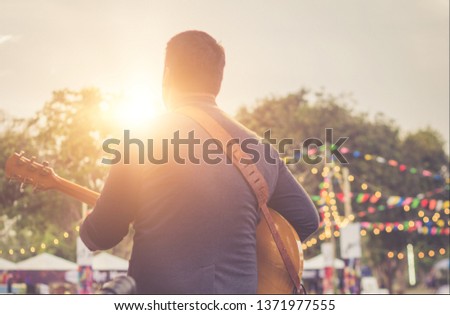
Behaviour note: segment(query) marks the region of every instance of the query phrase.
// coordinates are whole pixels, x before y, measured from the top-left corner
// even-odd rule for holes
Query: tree
[[[108,168],[100,163],[103,153],[101,144],[103,139],[113,136],[119,132],[102,108],[105,99],[98,89],[84,89],[80,91],[73,91],[65,89],[54,92],[51,100],[31,119],[9,120],[3,118],[4,129],[0,132],[0,162],[3,166],[7,158],[14,152],[25,150],[29,156],[36,155],[39,161],[47,160],[60,176],[97,191],[102,187]],[[50,251],[68,259],[75,260],[75,239],[78,233],[75,229],[81,218],[81,203],[63,194],[46,192],[33,194],[30,186],[21,195],[18,191],[17,186],[6,183],[3,169],[0,169],[0,203],[2,209],[3,232],[0,232],[0,249],[4,254],[11,249],[15,250],[8,258],[15,260],[22,259],[34,254],[30,247],[34,246],[34,251],[42,250],[39,246],[43,243],[47,245],[46,251]],[[119,251],[125,256],[128,252],[119,247]]]
[[[358,202],[353,197],[352,206],[357,221],[382,222],[419,220],[418,210],[406,211],[401,206],[386,210],[386,197],[392,195],[413,196],[445,187],[445,180],[422,176],[418,173],[423,169],[439,174],[447,169],[441,166],[448,164],[448,157],[443,148],[443,142],[437,132],[430,129],[422,130],[408,134],[403,139],[400,135],[400,128],[391,120],[378,113],[373,119],[363,113],[357,113],[348,105],[350,101],[348,97],[338,97],[321,92],[314,93],[302,88],[299,92],[282,97],[275,97],[264,99],[251,108],[241,108],[237,118],[245,125],[262,135],[268,128],[278,141],[284,138],[295,139],[295,143],[287,149],[285,156],[292,157],[294,148],[301,148],[303,140],[310,138],[317,138],[325,142],[325,128],[332,128],[335,142],[339,137],[349,137],[344,146],[351,150],[345,156],[349,162],[347,166],[355,179],[352,183],[353,194],[380,192],[383,196],[373,208],[378,211],[367,212],[367,204]],[[448,248],[448,237],[423,235],[398,231],[389,233],[383,232],[376,235],[370,233],[364,239],[364,260],[377,274],[380,281],[392,290],[393,286],[399,284],[399,292],[404,289],[405,260],[388,259],[387,254],[391,252],[395,253],[404,252],[407,244],[414,244],[417,251],[428,249]],[[324,167],[324,163],[312,165],[300,161],[288,167],[311,195],[318,195],[319,191],[318,187],[322,180],[320,169]],[[388,160],[394,160],[409,166],[405,171],[388,165]],[[431,259],[424,259],[419,261],[419,269],[426,270],[430,267]],[[448,188],[432,198],[448,199]],[[306,257],[318,254],[318,247],[313,247],[306,252]],[[338,201],[338,209],[343,217],[343,205]],[[335,179],[333,185],[336,192],[340,190],[338,183]],[[385,158],[384,164],[376,160],[377,156]]]

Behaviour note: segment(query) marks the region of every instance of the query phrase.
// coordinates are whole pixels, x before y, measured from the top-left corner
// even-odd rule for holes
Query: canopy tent
[[[304,261],[304,269],[307,270],[316,270],[325,268],[325,259],[322,253],[310,259]],[[345,267],[345,263],[342,260],[335,258],[333,263],[333,267],[336,269],[342,269]]]
[[[110,254],[105,252],[100,253],[94,256],[92,266],[94,271],[127,271],[128,269],[129,262],[128,261],[124,259]]]
[[[16,264],[16,270],[31,270],[42,271],[47,270],[56,271],[60,271],[77,270],[78,268],[77,264],[59,257],[47,253],[43,253],[38,255],[22,261]]]
[[[6,260],[2,258],[0,258],[0,270],[12,270],[16,269],[16,264],[10,261]]]
[[[432,269],[439,270],[446,270],[450,269],[450,260],[449,258],[445,258],[440,260],[433,265]]]

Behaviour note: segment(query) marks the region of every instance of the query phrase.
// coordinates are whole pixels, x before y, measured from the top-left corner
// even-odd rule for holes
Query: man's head
[[[216,96],[219,92],[223,76],[223,71],[225,63],[225,55],[222,46],[213,38],[205,32],[197,31],[187,31],[176,35],[168,42],[166,50],[165,66],[163,88],[163,93],[166,103],[171,94],[180,94],[199,93],[212,94]]]

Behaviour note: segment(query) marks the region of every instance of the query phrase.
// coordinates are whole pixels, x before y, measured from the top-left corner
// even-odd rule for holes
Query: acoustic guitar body
[[[263,217],[257,227],[257,251],[258,273],[258,283],[257,294],[289,294],[293,293],[294,287],[293,283],[282,259],[269,228],[264,218]],[[297,233],[284,217],[274,210],[270,209],[271,216],[272,216],[276,227],[297,271],[301,280],[303,269],[303,253],[300,244],[300,240]]]

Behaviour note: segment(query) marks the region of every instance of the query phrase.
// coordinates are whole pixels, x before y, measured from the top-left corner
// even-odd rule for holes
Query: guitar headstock
[[[31,185],[40,190],[45,190],[54,188],[57,183],[57,176],[51,167],[49,167],[47,162],[40,163],[36,162],[34,157],[28,158],[24,157],[23,152],[19,153],[15,153],[9,157],[6,163],[5,168],[6,177],[12,180]]]

